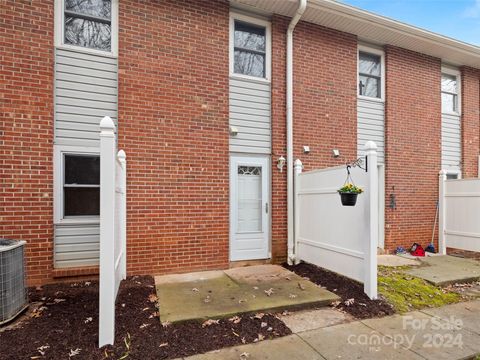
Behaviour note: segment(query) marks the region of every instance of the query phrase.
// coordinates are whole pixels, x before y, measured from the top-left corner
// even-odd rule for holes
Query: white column
[[[299,181],[298,176],[302,173],[303,165],[300,159],[296,159],[294,165],[294,197],[293,201],[294,209],[294,232],[293,241],[288,244],[288,261],[289,265],[293,264],[297,265],[300,261],[297,254],[298,244],[298,238],[300,222],[299,206],[298,195],[299,185]]]
[[[365,272],[364,291],[370,299],[375,299],[378,297],[377,290],[377,255],[379,224],[379,216],[378,199],[379,195],[378,176],[377,145],[373,141],[368,141],[365,146],[367,160],[368,188],[367,190],[369,199],[369,238],[366,242],[365,255]]]
[[[126,154],[124,150],[120,150],[117,155],[118,160],[121,166],[121,171],[120,184],[118,184],[121,190],[121,203],[116,205],[119,206],[120,214],[120,218],[118,219],[120,228],[119,232],[121,240],[121,249],[122,257],[120,267],[120,273],[122,279],[126,279],[126,259],[127,249],[126,245],[127,239],[126,234],[127,210],[126,206],[127,188],[126,181],[127,175],[127,171]]]
[[[115,127],[114,123],[110,117],[104,117],[100,123],[100,230],[100,274],[99,278],[100,282],[99,311],[99,347],[114,343],[115,319],[115,262],[114,258],[115,194],[115,170],[116,156]]]
[[[446,203],[445,198],[445,182],[447,178],[447,173],[444,169],[439,172],[439,186],[438,209],[438,214],[439,218],[438,223],[438,235],[439,245],[438,243],[439,248],[438,250],[439,254],[446,255],[446,250],[445,227],[445,207]]]

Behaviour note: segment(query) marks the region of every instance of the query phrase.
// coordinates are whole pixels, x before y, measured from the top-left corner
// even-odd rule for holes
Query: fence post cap
[[[126,158],[126,154],[124,150],[122,149],[118,151],[117,156],[120,160],[125,160]]]
[[[446,176],[447,175],[447,171],[443,169],[439,171],[439,175],[442,176]]]
[[[366,151],[371,150],[375,150],[375,152],[378,148],[375,142],[371,141],[367,141],[364,146]]]
[[[113,121],[109,116],[104,116],[100,122],[100,127],[101,131],[114,131],[115,127],[115,125]]]
[[[303,165],[300,159],[296,159],[294,162],[294,166],[301,166]]]

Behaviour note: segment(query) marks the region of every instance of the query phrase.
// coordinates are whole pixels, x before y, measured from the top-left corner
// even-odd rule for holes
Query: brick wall
[[[228,72],[229,8],[227,1],[131,1],[120,1],[119,38],[119,146],[126,150],[128,165],[128,270],[129,274],[168,273],[223,268],[228,267],[229,217]]]
[[[478,177],[478,157],[480,153],[480,143],[479,139],[480,131],[480,115],[479,111],[480,97],[479,87],[480,75],[480,71],[469,67],[465,67],[461,69],[462,78],[461,82],[462,86],[461,97],[462,107],[461,105],[462,115],[462,119],[461,123],[462,129],[462,165],[463,177],[467,178],[472,177]]]
[[[294,157],[302,160],[306,171],[314,169],[343,164],[356,158],[356,97],[357,41],[356,36],[300,21],[294,33]],[[272,259],[277,262],[286,260],[287,231],[286,168],[281,174],[276,167],[276,161],[280,155],[286,156],[285,84],[285,60],[286,32],[290,19],[275,16],[272,20],[272,56],[273,60],[272,95],[272,143],[273,151],[272,172],[273,176],[272,193]],[[332,149],[340,149],[342,156],[336,160],[332,156]],[[303,154],[303,145],[310,146],[311,154]]]
[[[53,169],[53,26],[53,2],[33,1],[1,1],[0,7],[0,237],[5,237],[26,240],[27,271],[30,284],[48,281],[53,262],[53,217],[52,213]]]
[[[441,164],[441,99],[440,95],[441,73],[441,61],[435,58],[387,45],[386,50],[386,188],[386,216],[385,243],[387,250],[394,250],[398,246],[409,247],[414,241],[426,245],[431,241],[438,194],[438,175]],[[389,208],[392,193],[396,199],[396,209]]]

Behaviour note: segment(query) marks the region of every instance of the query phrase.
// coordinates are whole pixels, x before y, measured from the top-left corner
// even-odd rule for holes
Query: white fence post
[[[120,272],[122,280],[126,279],[126,239],[126,199],[127,193],[126,182],[127,172],[126,154],[124,150],[120,150],[117,155],[117,157],[122,169],[119,187],[122,195],[120,203],[115,206],[119,206],[120,213],[119,220],[118,218],[120,229],[119,233],[120,239],[122,256],[120,266]]]
[[[365,256],[365,272],[364,291],[370,299],[375,299],[378,297],[377,290],[377,254],[379,226],[379,219],[378,198],[379,194],[378,177],[377,144],[369,140],[365,145],[367,164],[369,204],[369,241],[366,241]]]
[[[298,179],[298,175],[302,173],[303,165],[300,159],[296,159],[294,163],[294,224],[294,231],[293,248],[288,248],[288,261],[289,265],[293,264],[297,265],[301,262],[297,255],[298,243],[298,238],[300,222],[299,215],[299,209],[298,207],[299,203],[298,192],[299,188]]]
[[[446,203],[445,194],[445,182],[447,178],[447,173],[444,169],[439,172],[439,186],[438,209],[438,217],[439,215],[438,224],[438,238],[439,254],[446,255],[445,227],[445,207]]]
[[[115,263],[114,256],[111,255],[114,250],[115,216],[115,173],[116,157],[115,126],[113,120],[107,116],[102,119],[100,123],[100,222],[100,276],[99,319],[99,347],[109,344],[113,344],[114,339],[115,319]]]

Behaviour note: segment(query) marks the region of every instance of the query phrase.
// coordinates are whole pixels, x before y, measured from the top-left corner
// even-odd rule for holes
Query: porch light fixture
[[[286,161],[286,159],[282,156],[280,156],[277,161],[277,168],[281,171],[279,172],[283,172],[283,169],[285,165]]]

